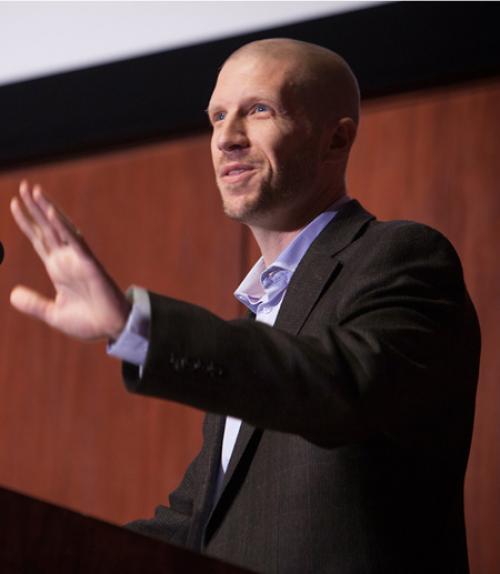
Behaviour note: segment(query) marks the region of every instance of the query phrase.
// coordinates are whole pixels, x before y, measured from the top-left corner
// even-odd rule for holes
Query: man
[[[277,38],[249,44],[232,55],[221,70],[207,111],[213,127],[212,156],[225,213],[251,227],[263,256],[235,293],[257,318],[225,322],[202,308],[136,289],[133,307],[88,249],[80,236],[39,190],[24,183],[11,205],[14,217],[43,260],[57,292],[53,302],[21,286],[11,293],[12,305],[71,335],[86,339],[109,338],[112,353],[125,358],[124,377],[129,390],[182,402],[208,411],[202,448],[166,507],[160,505],[153,519],[135,522],[129,527],[265,573],[459,573],[468,572],[463,511],[463,481],[470,442],[479,356],[479,333],[475,313],[465,290],[460,263],[448,241],[432,229],[410,222],[379,222],[346,195],[345,172],[358,121],[359,95],[356,81],[345,61],[322,47]]]

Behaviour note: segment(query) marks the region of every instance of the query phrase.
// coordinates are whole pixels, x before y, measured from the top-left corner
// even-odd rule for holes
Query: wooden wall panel
[[[8,203],[23,176],[40,183],[84,232],[92,247],[124,288],[133,283],[206,306],[226,318],[239,313],[231,292],[240,279],[241,228],[223,217],[213,177],[206,137],[193,137],[158,145],[0,174],[0,229],[7,256],[0,270],[0,302],[2,318],[0,329],[0,484],[119,523],[151,514],[155,505],[166,500],[167,493],[175,486],[201,442],[201,413],[178,405],[129,395],[121,384],[119,362],[106,357],[104,344],[84,344],[69,340],[12,309],[7,301],[12,286],[21,282],[50,293],[50,286],[40,262],[9,216]]]

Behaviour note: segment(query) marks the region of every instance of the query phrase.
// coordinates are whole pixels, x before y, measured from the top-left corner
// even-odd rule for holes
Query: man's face
[[[312,115],[294,80],[293,66],[283,61],[250,54],[238,56],[226,63],[220,74],[209,105],[208,111],[213,130],[211,149],[217,183],[222,197],[224,209],[227,215],[250,225],[269,227],[273,225],[286,226],[291,213],[297,209],[314,187],[318,172],[319,152],[319,138],[311,120]]]

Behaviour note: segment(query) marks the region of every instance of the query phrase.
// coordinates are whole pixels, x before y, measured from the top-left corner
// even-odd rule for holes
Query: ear
[[[357,130],[357,126],[353,119],[349,117],[345,117],[338,120],[332,127],[330,134],[328,151],[326,159],[330,161],[337,161],[346,159],[349,153],[356,136]]]

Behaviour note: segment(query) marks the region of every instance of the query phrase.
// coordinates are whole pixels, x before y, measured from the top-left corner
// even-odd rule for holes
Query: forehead
[[[243,55],[227,61],[219,74],[210,102],[209,107],[230,105],[237,100],[256,97],[269,97],[283,101],[292,99],[297,87],[297,71],[293,62],[274,58],[265,58],[260,55]]]

